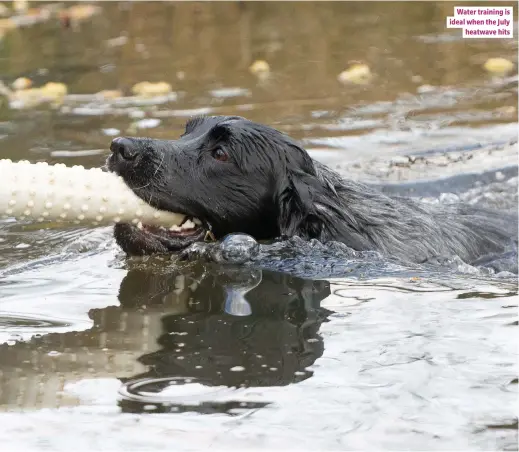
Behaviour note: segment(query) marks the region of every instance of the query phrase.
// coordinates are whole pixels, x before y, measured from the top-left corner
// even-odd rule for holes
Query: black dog
[[[466,262],[472,262],[483,255],[502,252],[517,236],[517,218],[468,205],[429,205],[409,198],[389,197],[372,187],[346,180],[311,158],[303,148],[288,136],[272,128],[236,116],[197,117],[187,123],[185,133],[177,140],[166,141],[143,138],[116,138],[111,145],[112,153],[107,162],[108,168],[120,175],[139,197],[159,209],[186,214],[186,220],[181,230],[172,231],[148,226],[115,225],[115,237],[120,246],[130,255],[139,255],[177,251],[203,239],[209,230],[217,239],[231,233],[239,232],[253,235],[257,240],[296,236],[306,239],[317,239],[322,242],[339,241],[356,250],[373,250],[407,261],[424,262],[434,257],[457,255]]]

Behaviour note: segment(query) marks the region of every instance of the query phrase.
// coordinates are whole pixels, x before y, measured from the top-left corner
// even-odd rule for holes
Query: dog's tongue
[[[186,221],[186,215],[157,210],[140,199],[126,184],[121,177],[113,173],[105,172],[98,168],[86,169],[81,166],[68,167],[63,164],[49,165],[44,162],[32,164],[27,161],[13,162],[9,160],[0,160],[0,216],[5,218],[12,217],[23,220],[68,222],[74,224],[106,225],[116,223],[131,223],[136,225],[140,223],[165,228],[180,227]]]

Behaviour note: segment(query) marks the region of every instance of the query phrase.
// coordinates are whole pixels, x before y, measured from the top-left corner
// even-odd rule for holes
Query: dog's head
[[[320,169],[303,148],[288,136],[270,127],[234,116],[195,117],[187,123],[184,134],[177,140],[159,140],[144,138],[116,138],[111,145],[111,154],[107,162],[108,168],[123,177],[126,183],[141,199],[159,209],[184,214],[186,218],[184,226],[176,231],[147,227],[139,228],[126,224],[117,225],[115,230],[116,240],[130,254],[146,254],[179,250],[202,238],[210,230],[217,239],[229,233],[247,233],[259,240],[285,236],[298,235],[309,238],[320,237],[323,228],[322,213],[327,210],[326,202],[316,202],[319,198],[330,199],[334,193],[321,197],[323,190],[329,190],[333,184],[319,176]]]

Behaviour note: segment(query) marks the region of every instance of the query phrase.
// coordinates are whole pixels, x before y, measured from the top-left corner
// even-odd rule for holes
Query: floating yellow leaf
[[[60,12],[60,17],[63,19],[68,19],[74,21],[80,21],[85,20],[100,12],[102,10],[99,6],[88,4],[79,4],[70,7]]]
[[[62,83],[53,82],[49,82],[41,88],[42,96],[54,99],[65,96],[68,90],[66,85]]]
[[[104,90],[97,93],[96,94],[97,97],[100,97],[104,99],[115,99],[123,97],[123,93],[121,91],[117,90]]]
[[[30,88],[32,86],[32,82],[33,81],[28,78],[24,77],[20,77],[15,80],[11,85],[14,90],[22,90]]]
[[[249,71],[253,74],[257,76],[263,76],[268,75],[270,71],[270,67],[268,63],[266,61],[262,60],[257,60],[251,64],[249,68]]]
[[[361,63],[355,63],[345,70],[338,75],[338,80],[342,83],[365,84],[369,83],[373,76],[370,69],[368,65]]]
[[[25,13],[28,9],[29,4],[28,0],[13,0],[13,9],[19,14]]]
[[[12,92],[9,98],[11,108],[30,108],[41,104],[44,100],[41,92],[41,88],[30,88]]]
[[[168,94],[173,90],[170,84],[166,82],[151,83],[151,82],[144,81],[136,84],[132,87],[132,93],[138,96],[150,97]]]
[[[485,70],[491,73],[498,74],[505,74],[513,70],[514,66],[512,62],[505,58],[496,57],[498,58],[490,58],[485,62],[483,66]]]
[[[42,87],[36,88],[20,89],[9,93],[9,100],[12,108],[31,108],[43,103],[50,102],[56,104],[60,104],[67,92],[67,87],[62,83],[50,82]]]

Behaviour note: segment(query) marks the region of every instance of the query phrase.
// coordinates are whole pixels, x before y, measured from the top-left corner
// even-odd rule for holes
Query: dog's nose
[[[130,161],[135,159],[139,153],[138,144],[133,140],[129,138],[123,137],[118,137],[113,140],[110,146],[110,151],[118,157],[120,156],[122,159]]]

